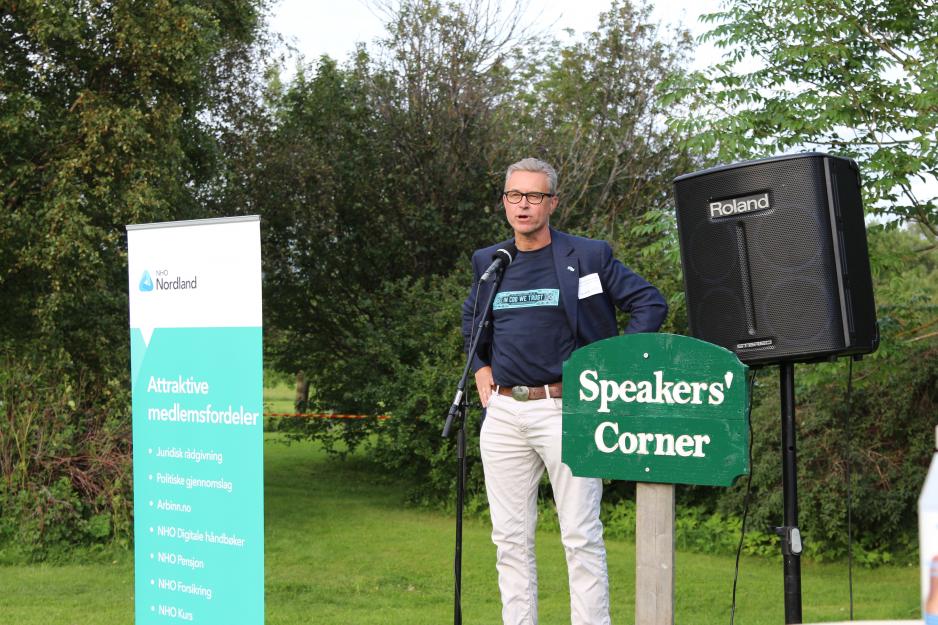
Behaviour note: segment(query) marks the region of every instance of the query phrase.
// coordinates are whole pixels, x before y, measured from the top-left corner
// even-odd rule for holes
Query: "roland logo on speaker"
[[[759,194],[756,194],[710,202],[709,205],[710,217],[715,218],[726,217],[746,213],[770,209],[769,192]]]

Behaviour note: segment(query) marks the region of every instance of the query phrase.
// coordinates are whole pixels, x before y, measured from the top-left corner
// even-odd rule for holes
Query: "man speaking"
[[[616,307],[630,315],[626,333],[657,331],[667,314],[667,305],[658,290],[614,258],[608,243],[574,236],[550,228],[549,219],[558,205],[557,174],[548,163],[529,157],[508,167],[501,201],[515,238],[475,252],[472,258],[474,280],[462,312],[462,330],[468,347],[472,330],[487,313],[491,322],[484,328],[472,365],[480,400],[487,413],[481,431],[480,445],[497,555],[497,567],[504,625],[534,625],[538,622],[535,541],[538,484],[546,468],[552,486],[567,561],[573,625],[605,625],[609,623],[609,600],[606,556],[599,517],[602,479],[574,477],[561,461],[562,365],[574,349],[617,334]],[[488,291],[496,281],[483,281],[479,289],[480,278],[499,250],[513,245],[518,249],[505,271],[490,312],[477,309],[478,302],[488,301]]]

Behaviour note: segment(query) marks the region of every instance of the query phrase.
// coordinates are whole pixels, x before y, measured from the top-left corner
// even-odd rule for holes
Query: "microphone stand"
[[[487,296],[478,325],[473,329],[466,363],[459,381],[454,399],[448,413],[442,434],[442,438],[449,438],[454,421],[458,420],[459,425],[456,436],[457,462],[457,475],[456,532],[454,562],[454,625],[462,625],[461,598],[462,538],[466,467],[466,423],[467,401],[465,390],[468,377],[481,334],[483,328],[488,325],[488,314],[502,277],[504,270],[504,265],[495,272],[492,286]]]

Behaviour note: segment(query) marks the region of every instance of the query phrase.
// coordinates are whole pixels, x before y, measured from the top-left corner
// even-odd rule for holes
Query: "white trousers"
[[[561,399],[521,401],[495,393],[491,397],[481,431],[480,445],[493,528],[492,538],[497,548],[497,567],[504,625],[537,625],[537,575],[535,559],[535,539],[538,485],[546,467],[554,495],[568,568],[572,625],[608,625],[610,621],[607,564],[599,513],[602,490],[602,479],[574,477],[568,466],[561,462]]]

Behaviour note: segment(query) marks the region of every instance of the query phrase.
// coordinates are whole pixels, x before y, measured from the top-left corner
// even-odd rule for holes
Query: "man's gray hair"
[[[507,189],[508,181],[512,173],[518,171],[522,171],[543,173],[547,175],[549,183],[549,193],[555,194],[557,189],[557,174],[554,168],[549,164],[537,158],[529,157],[521,160],[509,166],[507,169],[505,180],[505,186]]]

